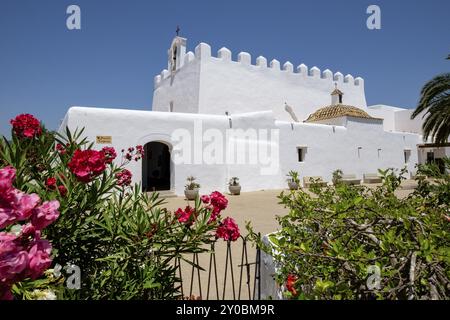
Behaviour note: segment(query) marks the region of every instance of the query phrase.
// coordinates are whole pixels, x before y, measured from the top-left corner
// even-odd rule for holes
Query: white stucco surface
[[[89,141],[96,141],[96,136],[111,136],[111,145],[118,151],[137,145],[143,145],[153,141],[161,142],[167,145],[172,156],[170,182],[171,190],[179,195],[183,194],[186,176],[194,175],[201,185],[202,194],[213,190],[226,191],[228,179],[234,176],[239,177],[243,192],[267,189],[277,189],[286,187],[286,174],[291,170],[299,171],[301,178],[307,176],[322,176],[325,181],[331,181],[333,170],[340,169],[346,174],[353,174],[362,179],[364,173],[377,173],[378,169],[407,167],[413,173],[416,162],[423,161],[423,154],[419,157],[417,145],[423,142],[420,134],[421,118],[410,121],[411,110],[384,105],[366,106],[364,79],[328,70],[320,71],[317,67],[309,68],[302,64],[295,68],[291,62],[281,63],[275,59],[271,61],[261,56],[255,59],[248,53],[239,53],[234,60],[233,53],[225,48],[219,49],[217,55],[212,55],[210,45],[200,43],[193,52],[187,51],[187,39],[175,38],[169,50],[168,67],[155,77],[153,111],[143,111],[87,107],[73,107],[69,109],[60,130],[68,126],[71,130],[84,127]],[[325,120],[320,123],[303,123],[305,119],[318,109],[331,103],[330,92],[337,87],[344,93],[344,104],[358,107],[377,119],[366,119],[349,116],[340,116]],[[193,139],[190,143],[192,162],[180,163],[176,160],[180,155],[180,130]],[[131,162],[129,168],[133,174],[134,182],[142,182],[142,163]],[[251,157],[256,155],[260,158],[261,150],[270,150],[267,161],[250,162]],[[222,140],[223,147],[221,151],[211,148],[212,141]],[[298,147],[305,151],[304,161],[299,162],[297,151]],[[245,155],[242,161],[227,161],[227,157],[235,158]],[[286,111],[285,102],[292,108],[294,117]],[[409,161],[405,163],[405,150],[410,151]],[[217,161],[217,151],[223,156],[224,161]],[[198,145],[206,154],[194,150]],[[94,145],[98,149],[107,145]],[[234,144],[243,148],[239,152]],[[213,160],[207,154],[214,155]]]

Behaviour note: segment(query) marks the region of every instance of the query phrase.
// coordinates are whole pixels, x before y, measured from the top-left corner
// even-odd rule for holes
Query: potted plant
[[[195,200],[198,195],[199,190],[200,186],[196,181],[195,183],[196,178],[192,176],[189,176],[187,179],[187,184],[186,184],[184,193],[187,200]]]
[[[239,195],[241,190],[241,187],[239,183],[239,178],[237,177],[232,177],[229,182],[228,184],[229,186],[229,190],[232,195]]]
[[[292,170],[286,175],[290,178],[287,179],[288,185],[290,190],[298,190],[299,188],[300,183],[299,176],[298,172]]]
[[[332,181],[335,186],[341,183],[342,181],[343,170],[337,169],[332,174]]]

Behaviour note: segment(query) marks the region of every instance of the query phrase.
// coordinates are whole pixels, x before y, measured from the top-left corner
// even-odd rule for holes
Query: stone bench
[[[381,183],[382,181],[382,179],[378,174],[374,173],[368,173],[363,175],[363,179],[364,183]]]
[[[321,186],[327,186],[327,182],[323,180],[324,179],[320,176],[305,176],[303,179],[303,184],[305,188],[309,188],[312,184],[315,184]]]
[[[349,185],[358,185],[361,183],[361,179],[358,179],[355,174],[343,174],[342,177],[342,183]]]

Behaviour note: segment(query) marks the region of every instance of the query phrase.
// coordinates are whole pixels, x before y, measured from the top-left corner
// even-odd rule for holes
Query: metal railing
[[[248,239],[242,236],[235,242],[228,241],[224,243],[216,241],[211,244],[210,250],[202,253],[194,253],[190,259],[186,257],[176,259],[175,266],[178,272],[179,282],[181,292],[183,299],[224,300],[260,300],[261,296],[261,271],[260,267],[261,257],[261,252],[258,247],[253,248],[254,256],[249,255],[249,250]],[[220,263],[224,263],[223,274],[218,269],[218,259]],[[217,247],[224,244],[226,245],[225,250],[217,250]],[[236,254],[240,251],[240,259]],[[201,266],[202,263],[208,267],[205,268]],[[236,277],[236,272],[239,272],[239,277]],[[206,287],[206,295],[203,294]],[[236,257],[237,259],[240,263],[236,263]]]

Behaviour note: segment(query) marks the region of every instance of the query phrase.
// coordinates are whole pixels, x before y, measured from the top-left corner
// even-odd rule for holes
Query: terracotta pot
[[[229,190],[232,195],[239,195],[241,190],[241,186],[239,185],[229,185]]]
[[[195,189],[189,190],[190,189],[185,189],[184,193],[187,200],[195,200],[198,195],[199,191],[199,189]]]

